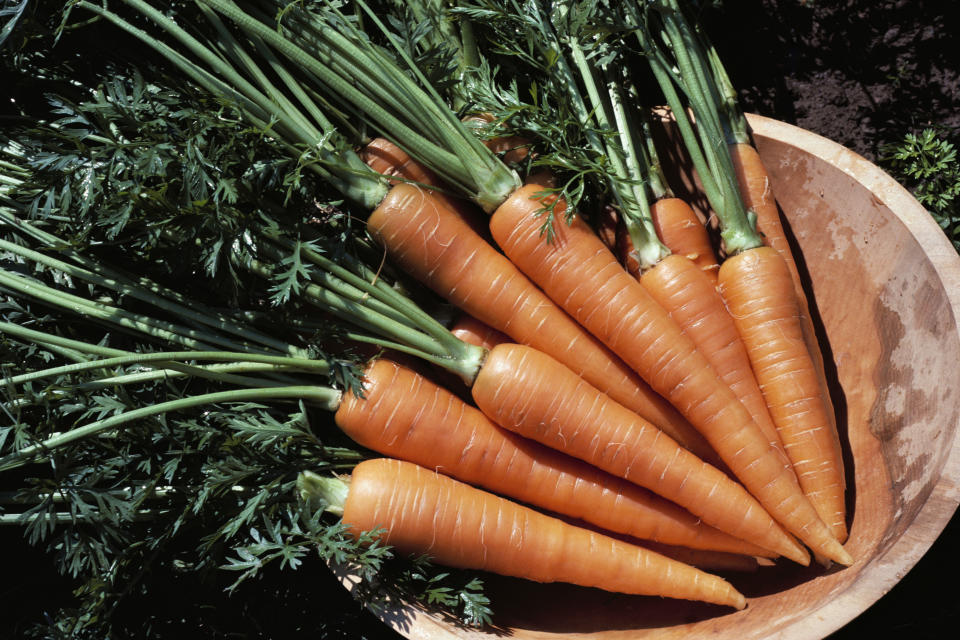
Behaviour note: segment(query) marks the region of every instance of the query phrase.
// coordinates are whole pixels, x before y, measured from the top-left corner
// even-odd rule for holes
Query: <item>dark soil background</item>
[[[899,1],[859,0],[728,0],[708,9],[704,19],[740,92],[745,109],[801,126],[849,147],[868,158],[883,165],[884,145],[899,142],[907,132],[937,126],[955,136],[960,127],[960,33],[952,19],[951,2],[927,0]],[[161,585],[138,612],[151,612],[153,620],[130,620],[132,630],[141,625],[187,637],[230,638],[399,639],[351,599],[324,567],[307,565],[295,573],[286,572],[276,580],[246,585],[230,598],[221,592],[225,584],[204,586],[172,576],[154,581]],[[912,640],[948,637],[944,630],[960,624],[960,612],[953,589],[943,587],[947,575],[960,571],[960,556],[953,548],[960,540],[960,518],[955,517],[925,557],[884,597],[846,627],[831,636],[831,640],[908,637]],[[69,598],[70,582],[51,577],[49,562],[41,552],[25,547],[16,530],[2,528],[0,543],[8,552],[0,595],[0,637],[19,637],[24,628],[55,612]]]

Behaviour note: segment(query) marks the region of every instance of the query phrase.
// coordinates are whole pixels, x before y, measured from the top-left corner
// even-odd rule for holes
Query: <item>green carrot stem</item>
[[[317,508],[321,508],[337,516],[342,516],[344,507],[350,488],[350,483],[348,478],[325,476],[306,470],[298,475],[296,483],[298,493],[302,501]]]
[[[134,365],[153,365],[159,363],[161,367],[165,362],[183,360],[230,362],[241,363],[258,363],[279,369],[309,371],[325,375],[329,373],[329,365],[325,361],[300,359],[254,354],[217,351],[210,352],[196,351],[138,353],[60,366],[0,379],[0,384],[21,384],[34,380],[95,370]]]
[[[190,409],[200,406],[229,402],[241,402],[292,399],[310,399],[330,411],[338,409],[342,394],[339,390],[311,385],[253,389],[242,389],[217,392],[182,398],[132,410],[79,427],[49,438],[36,444],[27,446],[0,458],[0,471],[4,471],[30,463],[53,450],[96,435],[134,421],[145,419],[165,413]]]

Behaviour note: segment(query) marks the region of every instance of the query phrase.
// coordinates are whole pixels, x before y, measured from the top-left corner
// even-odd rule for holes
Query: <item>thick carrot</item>
[[[849,566],[853,560],[831,534],[801,490],[795,478],[742,405],[674,321],[628,273],[584,222],[574,215],[569,224],[564,220],[563,203],[559,203],[550,243],[541,234],[543,202],[532,198],[540,187],[527,185],[519,189],[493,213],[490,224],[493,237],[508,257],[562,307],[644,377],[651,386],[665,397],[703,434],[733,472],[779,522],[819,554]]]
[[[514,344],[501,344],[491,350],[472,387],[472,394],[477,406],[495,422],[503,427],[585,461],[612,474],[647,488],[687,509],[713,527],[805,564],[810,559],[803,548],[784,531],[743,487],[722,472],[694,456],[653,426],[591,386],[552,358],[534,349]]]
[[[661,307],[665,309],[691,339],[722,380],[745,406],[772,446],[781,456],[784,465],[790,469],[790,461],[786,454],[751,365],[750,356],[716,286],[714,277],[700,269],[693,261],[681,255],[671,254],[641,275],[640,282]]]
[[[791,248],[782,224],[779,208],[772,191],[770,179],[762,160],[754,146],[748,143],[742,142],[728,145],[742,196],[748,208],[757,213],[757,227],[763,237],[765,244],[775,249],[784,259],[790,272],[799,309],[803,338],[816,370],[821,391],[821,396],[826,408],[829,427],[839,447],[839,439],[835,413],[826,379],[824,359],[813,323],[808,301]],[[846,534],[845,528],[835,527],[835,534],[841,542],[845,540]]]
[[[395,263],[411,275],[462,310],[520,343],[529,345],[552,355],[604,392],[658,426],[673,438],[702,458],[716,461],[716,455],[700,434],[662,397],[656,393],[634,372],[546,296],[504,256],[477,234],[455,213],[425,190],[409,184],[398,184],[392,188],[387,197],[367,219],[369,233],[384,246]]]
[[[354,441],[381,454],[406,460],[525,503],[584,521],[613,532],[672,545],[750,555],[772,555],[762,549],[700,523],[692,514],[652,493],[570,457],[497,426],[480,411],[416,373],[383,358],[374,362],[365,373],[363,399],[350,394],[343,399],[335,415],[336,424]]]
[[[838,539],[846,537],[843,466],[839,444],[830,426],[827,407],[823,401],[816,370],[803,338],[800,316],[787,264],[774,248],[760,247],[727,259],[720,268],[720,290],[742,336],[771,413],[802,487],[824,521]]]
[[[719,265],[713,245],[706,226],[693,209],[681,198],[664,198],[657,201],[651,205],[651,215],[658,237],[669,248],[672,253],[686,256],[715,280]]]
[[[426,554],[445,566],[482,570],[542,582],[565,582],[609,591],[704,601],[743,609],[746,604],[745,598],[724,580],[636,546],[577,527],[418,466],[394,459],[366,460],[354,468],[343,510],[343,521],[355,532],[386,528],[381,539],[402,553]]]

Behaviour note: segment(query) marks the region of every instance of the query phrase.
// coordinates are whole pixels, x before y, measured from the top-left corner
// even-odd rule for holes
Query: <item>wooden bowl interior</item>
[[[847,548],[858,561],[846,569],[804,568],[785,562],[747,574],[724,574],[749,600],[748,608],[738,613],[715,606],[620,595],[564,585],[541,585],[494,576],[485,576],[498,627],[484,630],[467,629],[403,603],[379,613],[386,623],[408,637],[422,639],[507,637],[521,639],[592,638],[607,640],[653,638],[822,638],[845,624],[875,602],[921,557],[948,521],[957,504],[959,391],[954,384],[956,365],[960,360],[960,335],[954,311],[960,261],[922,207],[880,171],[849,150],[794,127],[762,118],[751,117],[759,150],[771,173],[772,187],[786,215],[821,337],[845,455],[850,533]],[[681,158],[671,165],[686,166]]]

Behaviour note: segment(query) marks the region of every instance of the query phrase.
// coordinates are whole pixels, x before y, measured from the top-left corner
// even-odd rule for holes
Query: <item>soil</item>
[[[786,121],[825,136],[875,161],[881,158],[883,145],[901,140],[905,133],[933,126],[957,133],[960,127],[960,31],[950,27],[951,3],[926,0],[879,1],[875,0],[739,0],[708,9],[704,20],[747,110]]]

